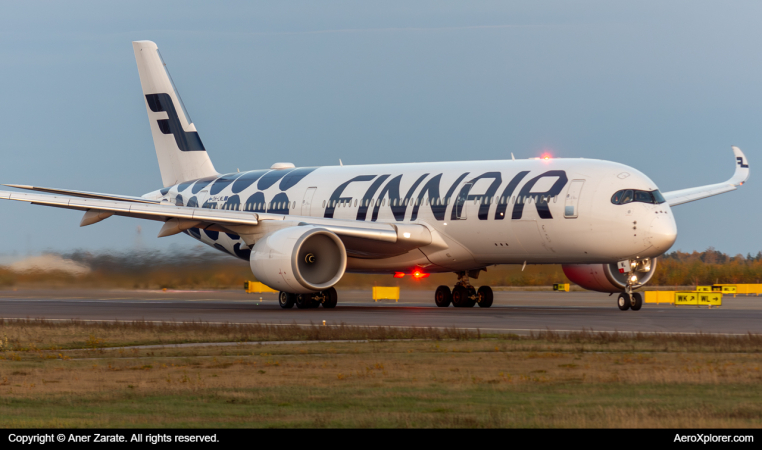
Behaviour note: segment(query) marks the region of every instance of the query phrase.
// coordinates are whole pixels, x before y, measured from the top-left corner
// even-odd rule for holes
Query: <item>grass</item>
[[[543,333],[527,336],[506,335],[490,336],[456,330],[244,325],[213,326],[199,323],[123,324],[31,321],[0,321],[0,426],[7,427],[691,427],[759,427],[762,423],[762,369],[760,336],[669,335],[625,335],[614,333]],[[109,347],[137,344],[262,340],[259,345],[211,346],[137,349]],[[310,342],[284,345],[266,343],[283,340],[301,340]],[[320,339],[348,340],[372,339],[368,342],[324,342]]]

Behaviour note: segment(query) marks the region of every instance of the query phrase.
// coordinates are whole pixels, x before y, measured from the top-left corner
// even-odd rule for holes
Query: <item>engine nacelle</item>
[[[277,231],[265,236],[256,242],[250,255],[250,267],[255,277],[261,282],[274,289],[291,293],[304,294],[326,289],[337,283],[344,274],[347,263],[346,248],[337,235],[325,229],[312,226],[296,226]]]
[[[602,292],[621,292],[625,290],[627,282],[628,273],[620,273],[616,263],[611,264],[581,264],[563,265],[562,269],[569,280],[585,289]],[[648,260],[640,260],[632,273],[638,278],[637,282],[633,284],[633,288],[641,287],[651,279],[655,271],[657,261],[655,257]]]

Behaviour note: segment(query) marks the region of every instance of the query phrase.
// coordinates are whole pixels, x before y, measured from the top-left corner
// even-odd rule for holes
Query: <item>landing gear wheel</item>
[[[298,309],[307,309],[311,307],[313,302],[311,294],[298,294],[296,298],[295,304]]]
[[[326,297],[322,304],[324,308],[335,308],[337,304],[338,298],[336,289],[332,287],[328,289],[323,291],[322,294]]]
[[[461,285],[457,285],[453,288],[452,295],[452,302],[454,307],[464,307],[468,306],[468,302],[470,301],[468,297],[469,293],[467,289]]]
[[[631,310],[636,311],[640,310],[642,306],[643,302],[642,294],[638,293],[633,293],[631,296],[630,306]]]
[[[466,305],[464,306],[468,307],[472,307],[475,306],[477,302],[476,299],[477,293],[475,288],[471,286],[470,286],[466,289],[468,289],[468,301]]]
[[[625,292],[621,292],[618,298],[618,306],[620,310],[625,311],[629,309],[630,307],[631,302],[630,295]]]
[[[296,301],[297,294],[288,293],[280,290],[278,299],[280,307],[284,309],[289,309],[293,307]]]
[[[480,307],[489,308],[493,303],[493,292],[490,286],[482,286],[477,290],[477,295],[479,299],[478,304]]]
[[[435,294],[435,302],[438,307],[448,307],[452,301],[452,294],[448,286],[441,285],[437,288]]]

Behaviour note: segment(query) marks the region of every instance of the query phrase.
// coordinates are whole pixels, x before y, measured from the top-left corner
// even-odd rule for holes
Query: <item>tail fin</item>
[[[133,45],[141,83],[164,187],[191,180],[218,175],[186,110],[154,42],[148,41],[134,41]]]

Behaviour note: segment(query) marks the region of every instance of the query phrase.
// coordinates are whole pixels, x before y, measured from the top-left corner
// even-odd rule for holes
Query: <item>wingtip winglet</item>
[[[735,172],[733,176],[728,182],[736,186],[741,186],[748,180],[750,172],[748,160],[745,155],[738,146],[731,146],[735,156]]]

